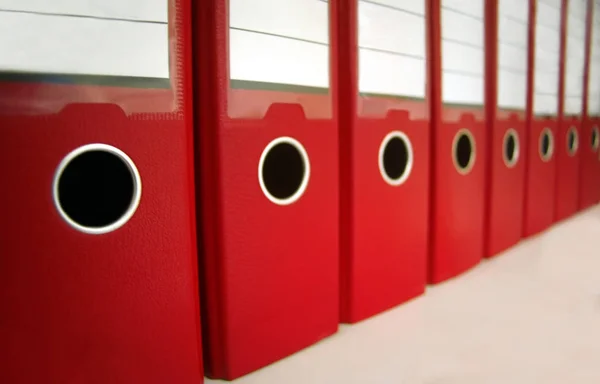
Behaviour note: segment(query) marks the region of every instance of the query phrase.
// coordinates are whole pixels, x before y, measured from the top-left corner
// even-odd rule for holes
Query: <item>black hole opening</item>
[[[505,156],[508,162],[510,163],[514,162],[516,153],[516,141],[514,135],[508,135],[508,136],[505,142]]]
[[[458,140],[455,150],[455,155],[457,163],[461,169],[466,169],[469,165],[471,161],[471,158],[473,154],[473,149],[471,140],[469,136],[465,134],[461,134]]]
[[[568,140],[568,148],[570,152],[574,152],[576,149],[577,143],[577,139],[576,134],[574,130],[570,130],[572,131],[569,131]]]
[[[399,180],[406,172],[409,160],[409,150],[406,142],[402,138],[394,137],[385,144],[383,155],[383,165],[384,171],[389,178],[393,180]]]
[[[597,129],[593,129],[592,131],[591,140],[591,144],[594,149],[598,147],[600,138]]]
[[[118,221],[126,212],[131,205],[134,194],[134,178],[127,164],[119,157],[109,152],[97,150],[83,153],[68,163],[58,181],[59,204],[66,215],[76,223],[82,226],[93,228],[105,227]]]
[[[262,169],[262,176],[264,185],[268,192],[274,197],[278,199],[286,199],[291,197],[298,191],[302,184],[306,171],[303,159],[298,149],[294,146],[288,143],[280,143],[271,148],[265,157]]]
[[[546,157],[549,155],[550,147],[550,136],[547,132],[543,134],[541,142],[541,150],[542,156]]]

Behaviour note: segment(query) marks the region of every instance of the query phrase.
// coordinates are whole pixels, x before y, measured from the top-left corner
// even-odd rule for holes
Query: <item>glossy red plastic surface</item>
[[[0,229],[0,383],[183,383],[196,384],[202,382],[199,311],[194,210],[194,185],[190,71],[191,67],[189,1],[180,0],[175,3],[178,31],[178,92],[174,98],[181,107],[172,112],[126,114],[117,105],[72,103],[56,113],[26,114],[3,104],[11,98],[79,92],[104,92],[103,87],[30,83],[0,83],[0,167],[2,174]],[[89,235],[76,231],[59,216],[52,199],[52,181],[57,166],[72,149],[91,143],[105,143],[121,149],[134,161],[140,173],[143,187],[140,205],[132,218],[122,227],[105,235]],[[154,100],[156,95],[171,92],[142,89],[120,89],[132,99]],[[172,107],[161,102],[157,104],[167,110]],[[31,111],[36,109],[35,100],[31,99]]]
[[[587,4],[585,44],[585,55],[583,81],[583,106],[580,139],[580,163],[579,186],[579,209],[585,209],[597,203],[600,199],[600,160],[598,146],[594,146],[594,131],[600,129],[600,122],[598,118],[590,116],[589,109],[590,85],[591,49],[592,35],[594,31],[594,10],[596,6],[591,0]]]
[[[483,256],[485,189],[485,165],[487,148],[485,147],[486,133],[485,123],[474,118],[473,114],[463,112],[459,121],[444,121],[437,131],[437,137],[435,145],[436,155],[435,165],[436,173],[432,187],[435,209],[432,223],[435,239],[433,244],[432,263],[430,267],[430,282],[437,283],[459,275],[478,264]],[[469,129],[475,141],[475,162],[469,173],[463,175],[456,170],[453,160],[453,140],[460,129]]]
[[[551,226],[554,220],[555,198],[556,162],[557,123],[555,119],[548,119],[541,118],[531,121],[529,129],[527,148],[528,163],[528,167],[525,185],[526,193],[524,216],[524,225],[523,229],[525,237],[534,235],[546,229]],[[545,128],[551,129],[554,139],[554,155],[547,161],[542,160],[540,153],[540,136]]]
[[[580,209],[585,209],[599,202],[600,200],[600,157],[598,148],[594,148],[592,144],[592,134],[594,127],[600,128],[600,121],[596,118],[588,118],[583,121],[582,125],[580,143],[581,168],[580,179],[580,185],[579,189],[580,197],[579,201],[580,205]]]
[[[338,56],[340,133],[340,253],[340,321],[347,323],[357,322],[400,304],[423,293],[425,289],[428,245],[429,168],[430,164],[428,108],[425,102],[384,96],[358,96],[357,11],[358,0],[341,1],[338,21],[339,45]],[[399,185],[388,184],[382,176],[378,162],[380,148],[385,137],[394,131],[401,132],[407,136],[413,151],[412,169],[407,179]]]
[[[425,289],[427,259],[429,159],[428,121],[410,121],[407,112],[392,111],[383,119],[358,118],[348,134],[352,134],[352,175],[348,185],[341,185],[341,193],[350,192],[350,226],[347,233],[343,233],[341,240],[346,244],[342,255],[346,285],[341,293],[342,304],[341,321],[350,323],[359,321],[402,303],[423,293]],[[396,130],[405,133],[411,142],[414,155],[414,162],[410,175],[402,185],[392,186],[383,179],[378,166],[378,152],[385,135]]]
[[[198,129],[200,197],[204,250],[202,265],[204,294],[203,311],[206,370],[209,377],[231,380],[256,370],[296,352],[336,332],[338,324],[338,246],[338,150],[337,121],[331,117],[332,97],[328,94],[302,94],[279,91],[240,89],[230,89],[228,68],[227,35],[228,27],[227,0],[205,1],[195,12],[199,28],[196,32],[200,46],[196,53],[199,78],[199,98],[196,105],[202,117]],[[310,160],[310,178],[305,192],[294,204],[277,205],[268,200],[259,186],[258,163],[262,152],[269,142],[281,136],[293,137],[304,146]],[[266,106],[266,115],[252,113]],[[235,117],[241,111],[249,111],[252,115]]]
[[[581,140],[581,123],[580,118],[568,117],[564,117],[560,123],[556,143],[557,168],[556,183],[555,212],[555,221],[563,220],[573,215],[578,211],[579,203],[579,192]],[[578,147],[574,154],[568,153],[568,135],[571,128],[576,130],[578,137]]]
[[[523,203],[524,197],[526,133],[525,128],[525,113],[521,112],[510,113],[498,107],[498,51],[499,39],[498,22],[498,0],[485,0],[486,65],[485,82],[486,106],[486,122],[488,129],[488,148],[489,158],[486,171],[486,207],[484,248],[484,257],[492,257],[516,244],[521,239],[523,220]],[[505,141],[509,132],[516,135],[515,152],[516,162],[511,165],[505,155]]]
[[[516,244],[521,239],[523,226],[524,186],[525,182],[525,122],[513,114],[509,119],[497,120],[491,133],[492,146],[491,151],[491,176],[489,223],[485,256],[490,257],[498,254]],[[506,163],[504,157],[504,142],[506,133],[509,129],[513,129],[517,135],[519,141],[518,160],[513,166],[509,167]]]

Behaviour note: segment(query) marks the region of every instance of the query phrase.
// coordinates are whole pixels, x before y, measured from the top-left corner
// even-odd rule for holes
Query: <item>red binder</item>
[[[547,228],[553,223],[555,206],[556,156],[557,134],[558,129],[559,77],[560,52],[557,48],[560,44],[560,26],[561,22],[560,9],[537,0],[530,0],[530,7],[529,60],[531,73],[528,88],[529,95],[527,125],[528,129],[524,221],[524,236],[530,236],[539,233]]]
[[[527,47],[529,19],[529,8],[527,3],[519,0],[489,0],[486,9],[486,61],[486,118],[491,138],[490,157],[488,175],[489,180],[485,252],[486,257],[494,256],[514,245],[520,240],[522,234],[525,169],[524,163],[525,113],[527,98]]]
[[[330,79],[335,79],[335,56],[330,60],[330,20],[329,15],[336,15],[336,2],[323,2],[247,0],[211,0],[203,3],[196,13],[201,49],[197,52],[200,92],[197,107],[201,114],[199,129],[200,166],[204,253],[203,260],[206,370],[209,376],[222,379],[234,379],[283,358],[336,332],[339,318],[338,303],[338,165],[337,122],[333,115],[333,104]]]
[[[583,78],[582,74],[585,70],[585,42],[586,6],[585,1],[573,1],[563,0],[562,13],[562,28],[561,61],[560,120],[557,144],[556,210],[554,219],[559,220],[567,218],[575,213],[578,209],[579,204],[580,156],[580,134],[582,130]]]
[[[429,136],[428,109],[425,102],[426,66],[426,35],[425,0],[393,5],[382,2],[368,2],[349,0],[340,3],[338,71],[339,76],[340,152],[340,175],[341,208],[340,215],[341,243],[341,321],[351,323],[359,321],[404,302],[424,292],[426,280],[429,165]]]
[[[586,67],[584,71],[584,93],[582,130],[580,147],[581,153],[581,163],[579,205],[580,209],[585,209],[597,203],[600,199],[600,160],[598,149],[600,145],[600,123],[598,117],[600,113],[600,52],[597,47],[600,43],[600,28],[596,27],[596,23],[600,23],[600,7],[592,1],[587,1],[585,63]]]
[[[431,11],[430,40],[432,46],[431,65],[433,90],[431,95],[432,111],[433,158],[431,231],[432,241],[431,261],[429,277],[430,282],[435,283],[443,281],[459,274],[478,264],[483,254],[485,193],[485,166],[487,154],[483,106],[484,100],[484,2],[461,2],[446,0],[432,0],[430,6]]]
[[[189,0],[176,0],[164,12],[164,20],[123,21],[120,14],[98,20],[79,10],[73,16],[20,12],[0,12],[0,24],[11,22],[12,36],[0,38],[3,49],[15,38],[21,47],[0,59],[3,72],[0,84],[0,160],[4,183],[0,191],[2,210],[0,217],[0,308],[0,383],[134,383],[200,383],[202,376],[194,208],[194,190],[191,91],[191,25]],[[40,46],[28,43],[32,26],[46,26],[43,49],[64,48],[51,58],[36,50]],[[22,67],[11,62],[14,55],[24,58],[38,57],[38,61],[21,60]],[[75,44],[94,37],[94,47]]]

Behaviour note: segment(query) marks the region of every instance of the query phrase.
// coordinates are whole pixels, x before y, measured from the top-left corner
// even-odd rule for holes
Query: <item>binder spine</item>
[[[337,87],[334,87],[334,100],[337,99],[337,105],[336,115],[339,120],[339,164],[344,166],[339,166],[340,197],[339,218],[340,235],[340,320],[347,318],[352,311],[352,301],[347,294],[352,291],[351,277],[353,272],[354,248],[351,242],[346,240],[352,238],[355,217],[353,208],[354,194],[353,181],[354,155],[354,135],[348,133],[353,129],[354,121],[357,111],[358,79],[358,33],[357,29],[358,15],[358,0],[340,0],[332,3],[332,7],[336,7],[337,22],[331,24],[336,30],[337,41],[333,56],[338,58],[331,65],[337,64]]]
[[[558,121],[562,122],[565,115],[565,89],[566,83],[565,79],[566,67],[567,43],[568,14],[569,4],[569,0],[561,0],[560,22],[560,26],[559,63],[558,104],[557,111],[558,109]],[[558,183],[558,178],[556,180]]]
[[[223,250],[222,198],[221,165],[221,139],[219,127],[226,114],[227,96],[225,91],[229,82],[226,63],[227,29],[227,0],[214,0],[194,2],[194,33],[196,37],[194,45],[194,72],[197,77],[195,92],[195,155],[198,204],[197,211],[202,223],[199,227],[198,236],[201,251],[200,260],[201,291],[202,337],[204,348],[205,374],[209,377],[228,377],[225,348],[228,344],[228,337],[223,326],[227,304],[227,298],[224,287],[226,283],[221,257]]]
[[[441,51],[441,0],[427,0],[426,14],[427,26],[428,60],[428,99],[430,107],[430,146],[429,152],[430,156],[429,179],[429,215],[428,219],[429,225],[429,233],[428,244],[435,244],[437,240],[435,225],[437,206],[437,202],[435,190],[435,182],[438,176],[437,164],[439,135],[438,128],[442,122],[442,93],[441,86],[442,82]],[[428,281],[433,281],[434,271],[433,266],[435,247],[430,245],[429,250],[428,275]]]
[[[529,8],[529,20],[528,33],[527,82],[526,119],[526,124],[524,150],[525,184],[524,192],[523,217],[522,227],[525,235],[528,233],[528,224],[531,220],[530,216],[532,211],[530,207],[530,201],[534,193],[530,186],[532,158],[537,155],[536,151],[532,151],[532,140],[538,141],[533,132],[534,114],[535,109],[534,105],[535,85],[535,52],[537,13],[537,0],[528,0]]]
[[[484,227],[483,254],[487,256],[490,242],[490,232],[492,216],[493,161],[494,149],[494,134],[496,127],[497,113],[498,63],[498,0],[485,0],[485,21],[484,25],[485,37],[485,78],[484,82],[485,112],[485,126],[488,133],[485,145],[491,158],[486,161],[485,182],[485,192],[486,199],[484,213]]]

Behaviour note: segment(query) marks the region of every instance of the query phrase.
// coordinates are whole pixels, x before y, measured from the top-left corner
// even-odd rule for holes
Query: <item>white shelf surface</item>
[[[600,384],[600,206],[595,206],[533,238],[525,240],[505,253],[487,261],[460,277],[428,289],[426,295],[356,325],[340,327],[338,334],[279,362],[234,381],[234,384],[449,384],[507,384],[555,383]],[[223,383],[208,379],[205,383]]]

